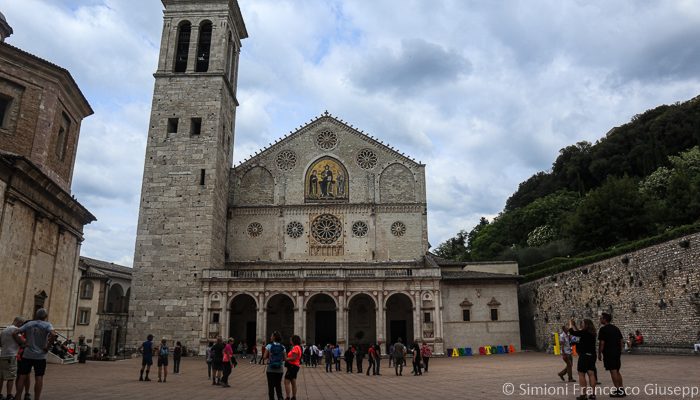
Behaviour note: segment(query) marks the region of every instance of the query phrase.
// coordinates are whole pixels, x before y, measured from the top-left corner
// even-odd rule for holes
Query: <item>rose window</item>
[[[406,232],[406,227],[404,223],[399,221],[392,223],[391,230],[391,232],[394,236],[399,237],[403,236]]]
[[[296,154],[292,151],[288,150],[284,150],[277,154],[276,163],[278,168],[285,171],[294,168],[297,159]]]
[[[359,166],[364,169],[371,169],[375,167],[377,163],[377,156],[372,150],[368,149],[363,149],[357,154],[356,161]]]
[[[257,237],[261,235],[263,231],[263,228],[261,224],[257,222],[253,222],[248,225],[247,230],[249,236],[252,237]]]
[[[287,226],[287,233],[290,237],[294,238],[298,238],[302,235],[304,231],[304,227],[301,223],[297,221],[292,221],[294,222],[290,222]]]
[[[333,149],[337,144],[338,140],[336,134],[330,131],[323,131],[318,134],[316,141],[319,148],[326,150]]]
[[[356,221],[352,226],[352,231],[354,236],[359,237],[364,237],[366,236],[368,232],[368,228],[367,224],[363,221]]]
[[[322,214],[313,221],[311,228],[311,232],[314,238],[318,243],[327,245],[336,242],[341,235],[342,227],[340,220],[335,216],[328,214]]]

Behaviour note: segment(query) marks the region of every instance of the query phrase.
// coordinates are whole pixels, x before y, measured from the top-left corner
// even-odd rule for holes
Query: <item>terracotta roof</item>
[[[94,278],[106,278],[113,277],[131,280],[133,269],[131,268],[104,261],[81,256],[80,259],[80,267],[86,270],[85,271],[84,276]]]

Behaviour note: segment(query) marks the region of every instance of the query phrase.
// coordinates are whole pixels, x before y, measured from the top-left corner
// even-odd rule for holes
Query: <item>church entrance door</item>
[[[330,343],[335,344],[337,340],[337,320],[336,303],[329,295],[323,294],[316,294],[307,301],[306,313],[307,333],[306,343],[314,343],[318,345],[323,346]]]
[[[387,335],[391,343],[395,343],[399,336],[405,345],[411,345],[414,339],[413,334],[413,305],[409,297],[402,293],[394,293],[387,300],[386,307]]]
[[[264,339],[267,342],[274,331],[280,331],[282,338],[282,344],[289,344],[291,341],[291,337],[294,333],[294,304],[292,299],[288,295],[280,293],[273,296],[268,300],[267,307],[267,333]]]
[[[245,294],[239,294],[232,301],[230,307],[229,337],[233,337],[236,341],[235,346],[244,339],[249,348],[256,343],[256,302],[252,296]]]

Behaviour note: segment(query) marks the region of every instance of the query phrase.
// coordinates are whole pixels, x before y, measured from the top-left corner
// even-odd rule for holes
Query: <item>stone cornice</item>
[[[384,204],[362,203],[343,203],[338,204],[309,204],[275,205],[243,206],[233,206],[228,208],[232,216],[249,215],[301,215],[311,213],[318,213],[316,214],[344,212],[368,214],[375,213],[399,213],[424,212],[426,205],[425,203],[406,203]]]

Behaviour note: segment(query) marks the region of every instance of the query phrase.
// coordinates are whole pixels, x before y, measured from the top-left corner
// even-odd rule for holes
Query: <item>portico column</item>
[[[307,328],[306,324],[307,320],[306,300],[305,297],[304,292],[300,292],[299,301],[300,312],[301,316],[300,317],[299,334],[302,339],[302,341],[306,341]]]
[[[421,304],[421,298],[420,291],[416,290],[414,293],[414,314],[413,312],[414,320],[414,341],[418,342],[422,342],[422,318],[421,311],[422,313]]]
[[[439,290],[435,290],[434,300],[436,317],[435,339],[434,344],[434,352],[437,354],[443,354],[444,352],[443,320],[443,311],[441,293]]]
[[[258,305],[256,319],[256,327],[257,325],[256,334],[256,340],[258,344],[262,344],[266,339],[266,325],[265,327],[266,316],[265,297],[263,292],[260,292],[257,297],[258,297]]]
[[[339,292],[337,299],[338,303],[338,309],[336,321],[337,325],[337,341],[340,346],[344,348],[347,342],[346,326],[345,322],[347,319],[347,310],[345,302],[345,297],[344,292]]]
[[[229,312],[229,295],[226,291],[222,293],[223,300],[223,304],[221,310],[222,315],[220,317],[221,324],[220,329],[220,335],[224,338],[224,342],[229,336],[229,321],[230,317]]]
[[[379,291],[377,297],[377,309],[375,318],[376,322],[376,334],[377,342],[381,344],[386,342],[386,329],[384,321],[386,310],[384,303],[384,298],[383,291]]]
[[[303,307],[303,292],[297,290],[296,295],[295,303],[296,302],[294,314],[294,330],[296,335],[297,331],[302,339],[305,340],[302,330],[303,324],[303,314],[304,316]]]

